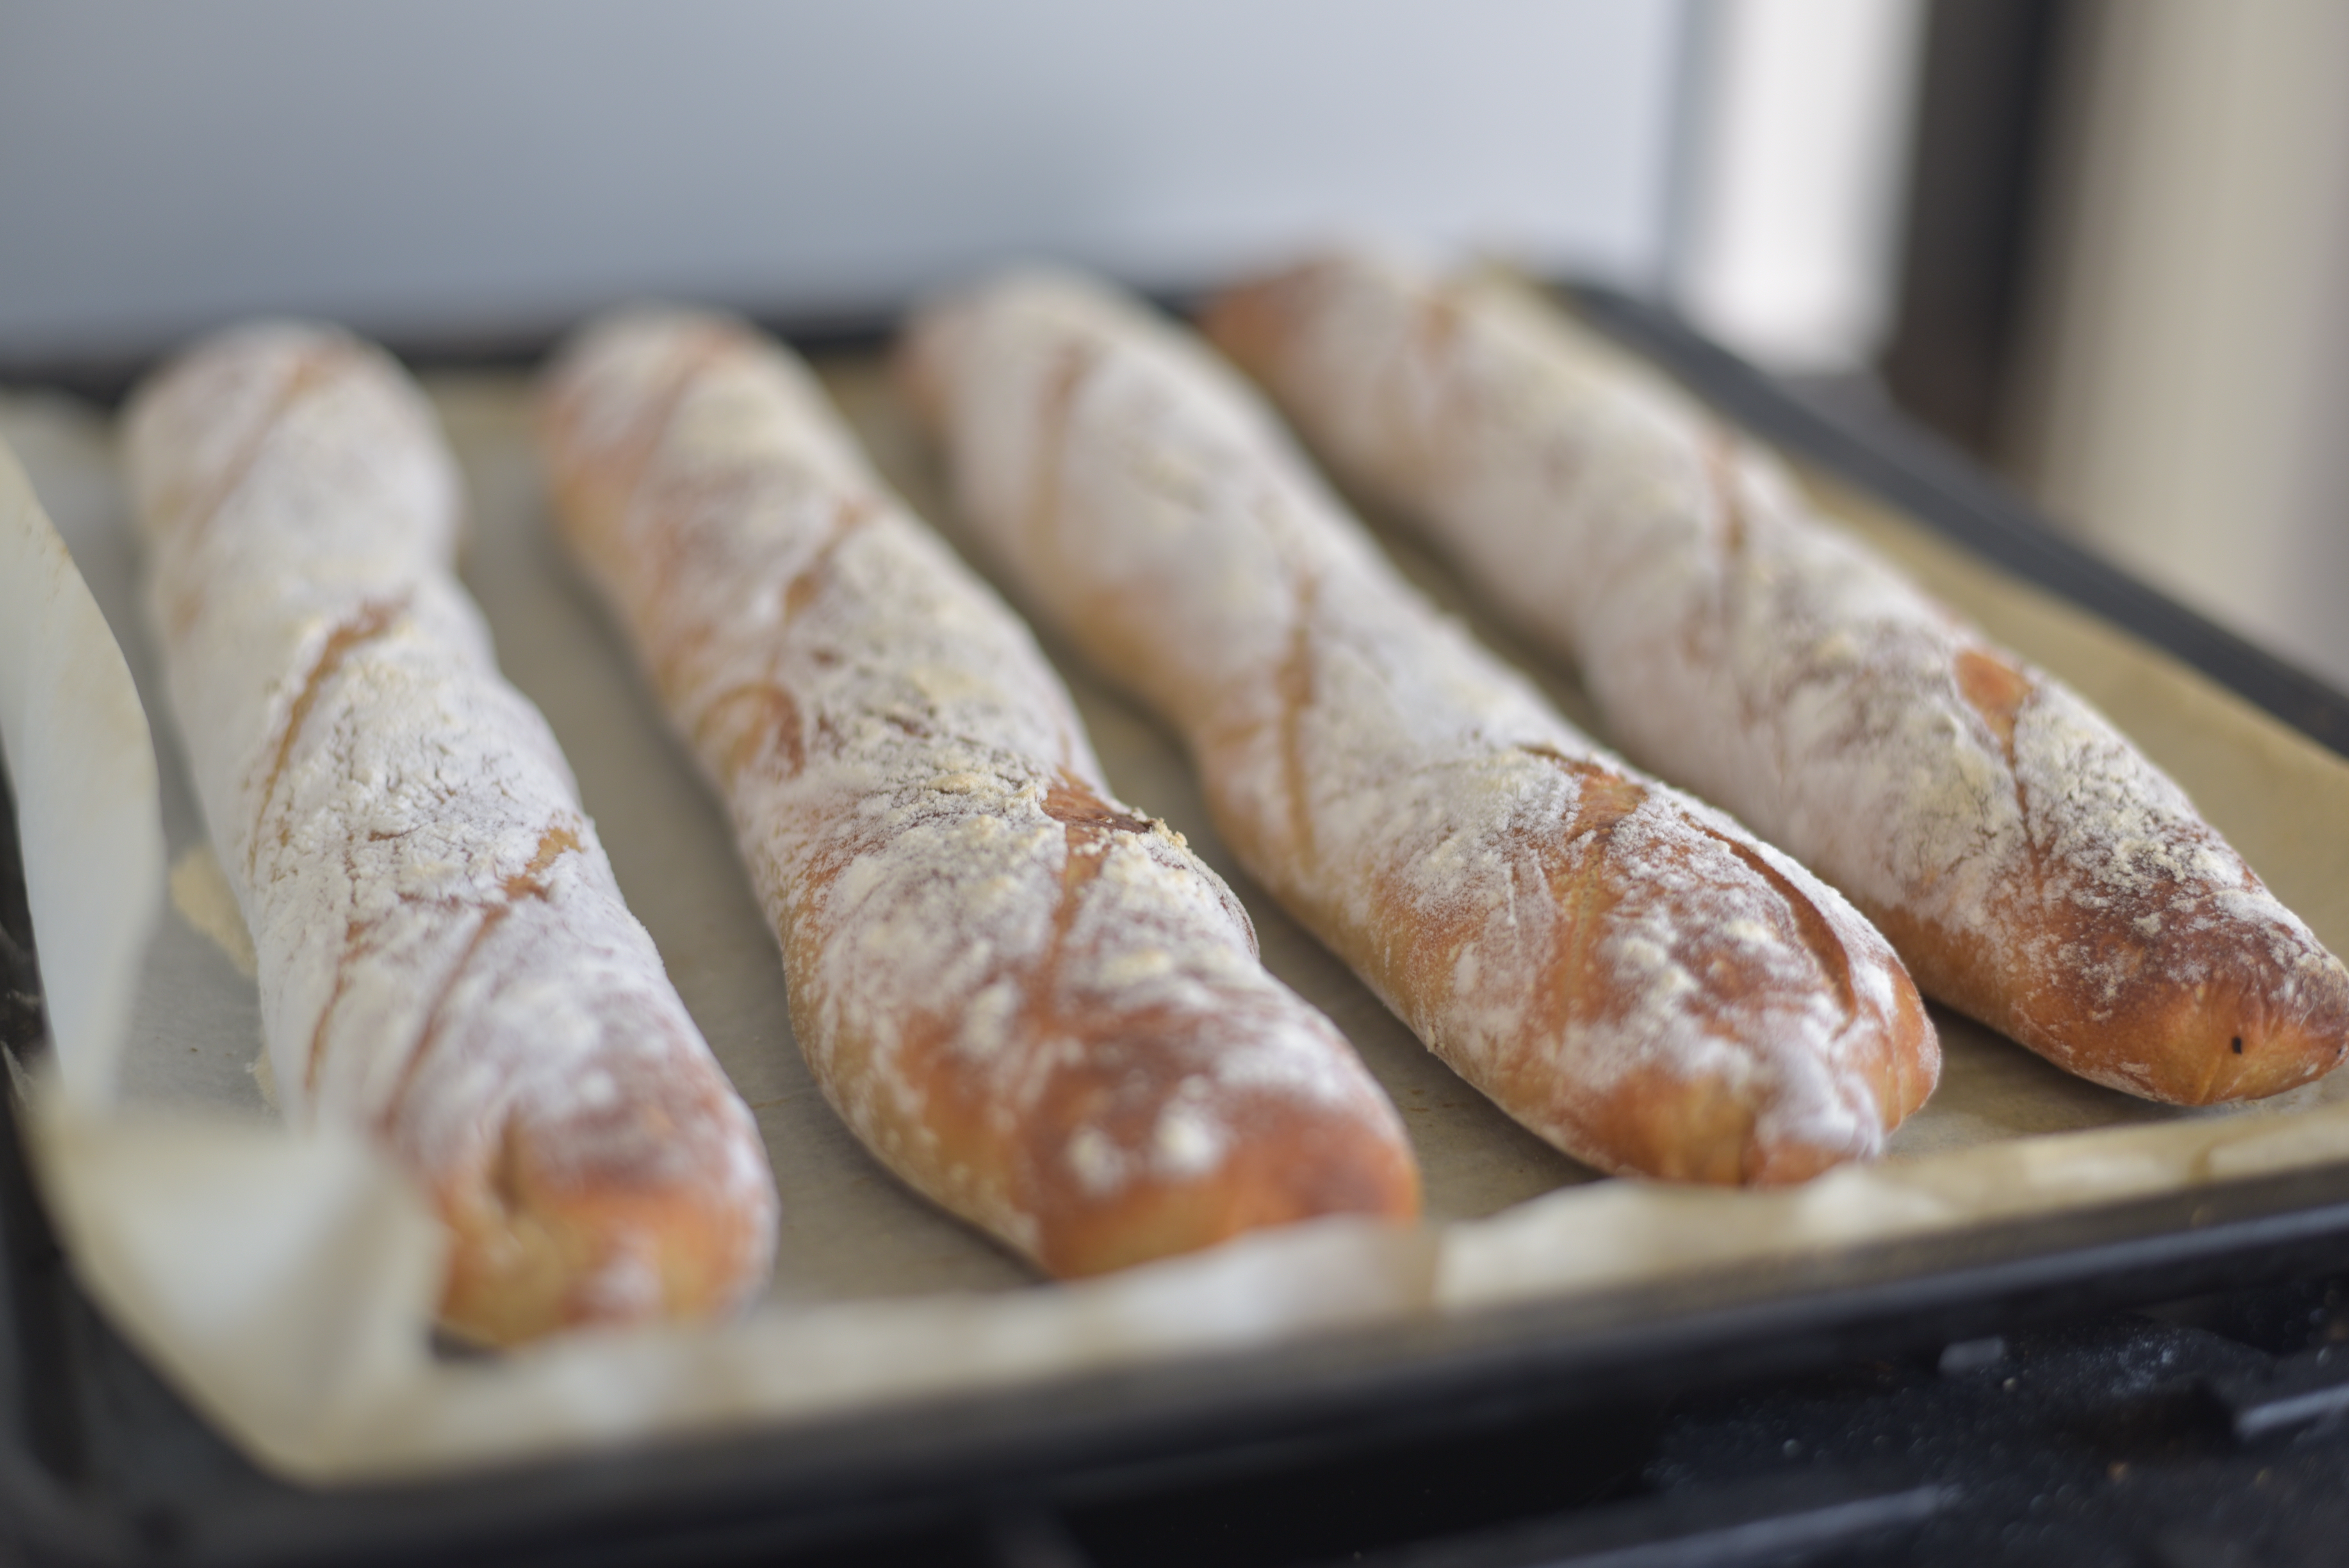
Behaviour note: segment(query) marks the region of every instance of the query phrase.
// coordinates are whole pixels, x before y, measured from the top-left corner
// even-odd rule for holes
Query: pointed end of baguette
[[[566,1328],[721,1317],[741,1307],[763,1284],[771,1261],[778,1217],[773,1184],[750,1118],[688,1087],[688,1103],[667,1108],[699,1133],[679,1158],[616,1163],[549,1156],[541,1146],[550,1130],[510,1120],[485,1163],[442,1190],[440,1205],[455,1238],[440,1314],[442,1329],[467,1342],[509,1347]]]
[[[1414,1158],[1398,1129],[1392,1138],[1370,1136],[1358,1116],[1338,1119],[1301,1120],[1278,1138],[1252,1138],[1206,1180],[1140,1183],[1116,1203],[1048,1216],[1037,1261],[1056,1278],[1083,1277],[1212,1247],[1248,1232],[1345,1214],[1406,1223],[1421,1215],[1422,1189]]]
[[[2158,1016],[2136,1022],[2131,1080],[2113,1086],[2171,1104],[2200,1106],[2267,1098],[2304,1086],[2349,1060],[2349,976],[2338,961],[2320,950],[2283,985],[2264,976],[2233,975],[2179,995]]]

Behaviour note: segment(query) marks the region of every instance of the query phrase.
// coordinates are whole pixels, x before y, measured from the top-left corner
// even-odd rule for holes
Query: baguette
[[[1214,336],[1282,403],[1341,478],[1414,520],[1527,633],[1577,662],[1612,732],[1635,757],[1726,807],[1844,892],[1889,936],[1924,990],[2084,1078],[2151,1099],[2192,1105],[2275,1094],[2330,1071],[2349,1049],[2349,975],[2160,772],[2069,687],[1992,644],[1860,545],[1820,521],[1783,465],[1671,387],[1504,279],[1440,280],[1387,258],[1344,254],[1227,294],[1210,312]]]
[[[1214,1243],[1246,1230],[1328,1214],[1415,1215],[1419,1177],[1399,1117],[1334,1026],[1262,969],[1245,911],[1176,834],[1112,797],[1065,691],[1021,623],[882,486],[798,362],[740,325],[708,315],[657,312],[618,317],[585,331],[549,374],[542,428],[562,531],[623,623],[665,707],[729,807],[748,867],[782,947],[794,1032],[824,1093],[865,1145],[910,1185],[1058,1275],[1089,1274]]]
[[[148,549],[150,616],[165,652],[171,697],[216,848],[254,940],[264,1037],[281,1105],[295,1123],[333,1122],[369,1134],[425,1187],[454,1241],[440,1314],[460,1336],[504,1345],[564,1326],[719,1314],[758,1291],[772,1254],[777,1200],[757,1130],[669,985],[653,942],[628,913],[554,739],[534,707],[498,676],[486,627],[451,573],[460,503],[458,478],[427,405],[387,356],[332,330],[274,324],[231,332],[200,346],[142,387],[127,416],[127,462]]]
[[[913,400],[939,437],[963,513],[1007,578],[1033,606],[1179,731],[1197,763],[1218,828],[1253,874],[1345,960],[1435,1052],[1523,1125],[1601,1170],[1720,1182],[1794,1181],[1881,1149],[1886,1132],[1924,1099],[1938,1076],[1939,1047],[1918,997],[1889,948],[1838,896],[1719,814],[1623,769],[1406,586],[1307,469],[1245,387],[1188,341],[1115,298],[1075,280],[1017,275],[920,315],[902,358]]]

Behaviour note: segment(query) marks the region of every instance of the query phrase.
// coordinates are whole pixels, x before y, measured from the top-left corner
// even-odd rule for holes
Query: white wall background
[[[1026,0],[759,5],[734,0],[378,0],[333,5],[279,0],[0,0],[0,363],[149,352],[212,322],[263,309],[320,313],[398,337],[531,334],[627,294],[685,294],[787,316],[868,310],[1013,254],[1054,253],[1160,286],[1206,281],[1336,228],[1505,246],[1536,262],[1640,283],[1661,277],[1689,0]]]

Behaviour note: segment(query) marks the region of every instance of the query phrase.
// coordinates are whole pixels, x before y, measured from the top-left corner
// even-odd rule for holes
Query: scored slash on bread
[[[1843,891],[1886,932],[1924,989],[2084,1078],[2155,1099],[2190,1104],[2276,1094],[2331,1070],[2349,1050],[2349,975],[2195,810],[2184,793],[2065,686],[1994,646],[1858,543],[1820,521],[1784,467],[1681,392],[1509,280],[1485,273],[1444,280],[1391,256],[1338,253],[1225,294],[1207,313],[1210,335],[1267,387],[1341,480],[1413,521],[1527,633],[1575,661],[1615,737],[1637,758],[1724,806]]]
[[[1218,830],[1253,875],[1348,963],[1439,1055],[1518,1120],[1573,1155],[1610,1171],[1726,1182],[1802,1180],[1842,1160],[1871,1155],[1934,1086],[1940,1054],[1920,1001],[1888,944],[1836,893],[1719,813],[1623,769],[1410,590],[1313,477],[1246,387],[1171,328],[1092,285],[1054,275],[1007,278],[919,314],[901,355],[907,389],[944,450],[959,508],[981,546],[1024,601],[1181,733],[1200,772]]]
[[[172,706],[216,848],[254,941],[264,1037],[281,1103],[296,1124],[329,1120],[371,1135],[425,1186],[453,1237],[440,1317],[459,1336],[502,1345],[573,1325],[708,1315],[737,1307],[762,1284],[773,1246],[777,1199],[755,1127],[674,993],[649,936],[629,914],[553,736],[536,710],[498,676],[485,626],[453,575],[459,480],[428,406],[388,357],[332,329],[265,324],[211,339],[141,386],[127,418],[127,464],[147,544],[150,614],[164,649]]]
[[[781,944],[794,1033],[824,1094],[866,1146],[917,1190],[1061,1275],[1086,1274],[1207,1245],[1256,1227],[1343,1212],[1407,1220],[1418,1212],[1418,1172],[1396,1112],[1330,1021],[1263,971],[1245,911],[1175,833],[1112,798],[1066,692],[1022,624],[882,485],[799,362],[740,322],[683,311],[641,311],[590,325],[558,359],[543,387],[542,430],[561,531],[616,612],[667,714],[725,800],[750,876]]]

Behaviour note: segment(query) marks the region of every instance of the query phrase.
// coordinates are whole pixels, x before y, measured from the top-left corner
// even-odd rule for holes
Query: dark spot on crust
[[[2243,1054],[2244,1045],[2242,1038],[2239,1035],[2230,1038],[2230,1047],[2232,1053],[2239,1056]]]

